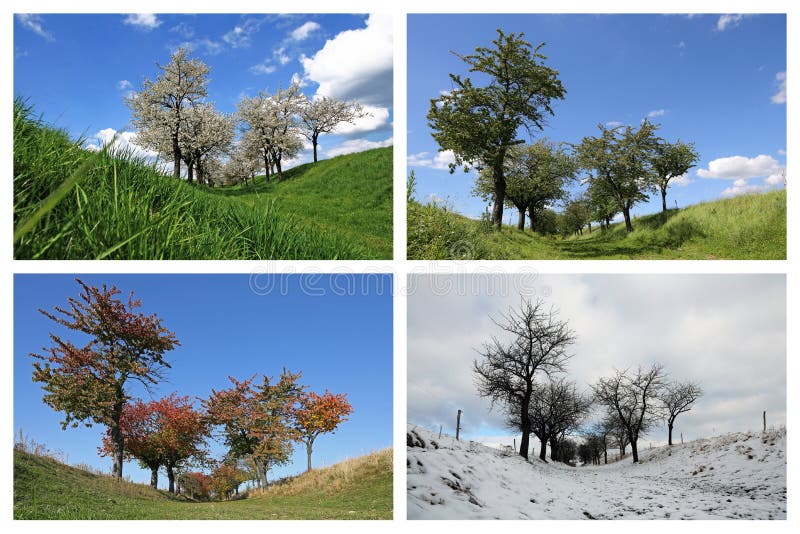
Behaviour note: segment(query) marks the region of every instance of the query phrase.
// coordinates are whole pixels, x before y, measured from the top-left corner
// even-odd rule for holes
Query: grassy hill
[[[485,223],[447,212],[441,208],[410,203],[408,221],[408,259],[786,259],[786,190],[760,194],[746,195],[693,205],[683,209],[639,217],[633,220],[634,231],[628,235],[622,222],[613,226],[605,233],[596,228],[593,232],[565,239],[560,237],[539,235],[507,226],[499,232],[488,229]]]
[[[392,244],[392,147],[343,156],[289,170],[285,182],[248,188],[214,189],[174,180],[129,153],[93,153],[82,148],[83,140],[72,141],[64,132],[51,128],[33,116],[31,109],[18,100],[14,104],[14,256],[18,259],[391,259]]]
[[[392,519],[392,449],[387,449],[295,477],[271,488],[262,494],[243,499],[219,502],[193,502],[144,485],[117,481],[110,476],[95,474],[60,463],[52,459],[14,450],[14,519]]]

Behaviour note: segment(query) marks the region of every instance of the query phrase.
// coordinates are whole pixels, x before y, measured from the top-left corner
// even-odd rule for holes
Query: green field
[[[196,502],[139,484],[117,481],[109,476],[95,474],[60,463],[52,459],[14,450],[14,519],[392,519],[392,451],[388,449],[304,474],[286,482],[272,487],[261,495],[220,502]]]
[[[48,126],[33,115],[32,109],[18,100],[14,102],[14,257],[18,259],[392,259],[392,147],[341,156],[289,169],[282,182],[266,184],[264,176],[248,187],[212,188],[187,183],[162,175],[153,167],[127,153],[93,153],[82,148],[83,139],[72,140],[63,132]]]
[[[583,235],[567,238],[540,235],[506,226],[499,232],[491,229],[484,223],[449,212],[442,208],[410,202],[408,209],[408,259],[720,259],[786,259],[786,190],[760,194],[753,194],[693,205],[683,209],[639,217],[633,220],[634,231],[628,234],[622,222],[604,232],[595,227],[592,233],[584,230]]]

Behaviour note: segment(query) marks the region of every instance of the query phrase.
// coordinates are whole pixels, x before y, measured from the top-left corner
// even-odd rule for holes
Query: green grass
[[[298,476],[259,495],[237,500],[218,502],[194,502],[144,485],[117,481],[109,476],[95,474],[60,463],[52,459],[14,450],[14,519],[392,519],[392,452],[388,449]]]
[[[486,223],[469,219],[437,207],[409,203],[408,228],[408,259],[738,259],[786,259],[786,190],[759,194],[753,194],[693,205],[683,209],[639,217],[633,220],[634,231],[627,234],[623,223],[613,225],[604,233],[597,228],[590,234],[585,230],[583,235],[567,238],[540,235],[506,226],[500,232],[489,229]]]
[[[155,168],[127,153],[94,153],[81,148],[82,140],[73,141],[63,132],[49,127],[33,116],[32,109],[17,99],[14,103],[14,257],[22,259],[390,259],[392,243],[391,148],[348,155],[289,171],[287,182],[244,190],[211,189],[162,176]],[[352,208],[358,199],[345,197],[361,194],[361,209]]]

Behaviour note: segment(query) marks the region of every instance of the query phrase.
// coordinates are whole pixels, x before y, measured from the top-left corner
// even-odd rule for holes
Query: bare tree
[[[199,102],[207,93],[209,67],[198,59],[188,57],[189,51],[185,48],[180,48],[170,56],[170,62],[164,66],[156,64],[161,71],[156,80],[144,79],[142,90],[126,99],[126,103],[132,112],[132,123],[139,133],[136,141],[143,146],[157,151],[173,160],[173,177],[180,179],[180,164],[182,157],[180,142],[181,129],[185,122],[186,109]]]
[[[627,370],[623,371],[616,371],[612,377],[600,379],[597,384],[593,386],[596,400],[616,413],[620,424],[624,427],[631,445],[634,464],[638,462],[638,455],[637,442],[640,436],[645,434],[660,417],[657,402],[664,384],[665,373],[661,364],[653,364],[650,369],[644,369],[640,366],[635,372]]]
[[[626,428],[621,422],[615,411],[609,409],[601,424],[605,430],[608,440],[608,447],[615,447],[619,449],[620,457],[624,456],[630,442]]]
[[[313,145],[313,161],[317,162],[318,135],[330,133],[341,123],[347,123],[354,124],[356,119],[370,115],[365,112],[360,104],[354,101],[350,102],[340,100],[333,97],[323,96],[323,97],[308,101],[303,107],[300,115],[300,119],[303,126],[303,134]]]
[[[557,320],[557,312],[552,307],[545,311],[545,303],[538,299],[535,304],[529,300],[523,300],[519,308],[512,308],[493,323],[503,331],[504,339],[493,337],[478,351],[482,358],[473,362],[473,370],[478,391],[481,396],[491,398],[493,404],[500,401],[509,412],[514,409],[519,415],[519,429],[522,434],[520,445],[520,455],[527,459],[528,455],[530,434],[532,429],[529,412],[536,373],[552,374],[563,371],[567,361],[571,356],[566,349],[575,342],[575,335],[565,321]]]
[[[697,401],[703,394],[702,390],[698,384],[691,382],[679,382],[675,381],[667,384],[663,389],[660,399],[664,406],[666,420],[668,427],[668,444],[672,446],[672,434],[675,421],[678,415],[690,411]]]

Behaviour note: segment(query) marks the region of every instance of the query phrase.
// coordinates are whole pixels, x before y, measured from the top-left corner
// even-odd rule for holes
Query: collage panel
[[[787,519],[787,423],[786,280],[785,274],[480,274],[456,275],[410,275],[408,304],[407,465],[407,517],[414,519]]]
[[[14,170],[14,259],[209,260],[391,260],[393,255],[393,17],[387,14],[16,14],[14,18]]]
[[[14,519],[329,519],[390,520],[393,516],[393,432],[391,416],[393,403],[393,322],[392,275],[154,274],[21,274],[14,276]]]
[[[786,260],[787,18],[785,13],[748,15],[693,14],[455,14],[409,14],[407,74],[408,259],[429,260],[739,259]]]

